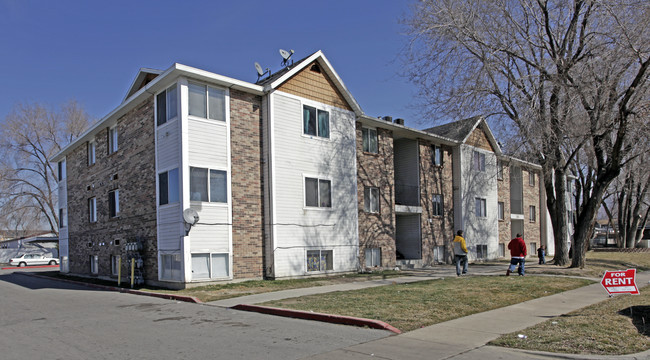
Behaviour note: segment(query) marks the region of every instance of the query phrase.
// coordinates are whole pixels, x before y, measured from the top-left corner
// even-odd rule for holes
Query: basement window
[[[307,272],[321,272],[331,270],[333,270],[333,250],[307,250]]]

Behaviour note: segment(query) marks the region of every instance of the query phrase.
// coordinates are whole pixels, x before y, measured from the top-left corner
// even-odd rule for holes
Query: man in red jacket
[[[524,276],[524,272],[525,258],[527,254],[527,250],[526,245],[523,239],[520,234],[516,234],[516,237],[509,242],[508,247],[511,253],[511,261],[508,269],[506,273],[506,277],[510,275],[510,273],[514,271],[516,265],[518,265],[518,273],[520,276]]]

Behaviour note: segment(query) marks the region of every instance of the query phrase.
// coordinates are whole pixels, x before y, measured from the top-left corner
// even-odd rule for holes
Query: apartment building
[[[366,115],[320,50],[253,84],[177,63],[166,70],[141,69],[120,105],[52,158],[59,166],[60,254],[63,272],[125,281],[134,267],[134,281],[175,288],[221,281],[268,278],[285,278],[355,271],[365,268],[423,267],[452,261],[451,243],[456,229],[465,230],[472,260],[501,257],[500,236],[522,225],[532,244],[535,234],[512,208],[517,199],[527,198],[522,206],[539,203],[539,180],[532,189],[517,185],[516,190],[500,190],[498,159],[516,174],[519,169],[537,167],[503,156],[485,120],[473,118],[422,131],[407,127],[402,119],[374,118]],[[500,202],[509,221],[501,223]],[[508,175],[510,185],[520,175]],[[535,207],[536,220],[542,207]]]

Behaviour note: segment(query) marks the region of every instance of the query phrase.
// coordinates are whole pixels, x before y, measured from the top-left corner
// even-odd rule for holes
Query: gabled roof
[[[464,142],[467,138],[472,132],[478,124],[482,117],[473,117],[471,118],[465,119],[426,129],[424,131],[441,136],[455,140],[459,142]]]
[[[423,130],[426,132],[452,139],[461,143],[465,143],[476,128],[480,127],[484,132],[490,144],[495,151],[496,155],[501,156],[502,154],[500,147],[489,126],[482,116],[478,116],[469,118]]]
[[[357,116],[364,115],[360,106],[351,94],[331,65],[321,50],[320,50],[296,62],[291,66],[284,69],[257,83],[263,86],[265,92],[270,92],[276,89],[308,66],[314,62],[318,63],[321,69],[330,79],[334,85],[341,94],[348,104],[354,111]]]
[[[123,101],[124,102],[135,93],[154,79],[154,78],[163,73],[163,71],[154,69],[144,68],[140,68],[139,72],[129,88],[129,89]]]

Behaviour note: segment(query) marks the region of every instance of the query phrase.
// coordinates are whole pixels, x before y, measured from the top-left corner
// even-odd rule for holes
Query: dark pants
[[[525,259],[523,258],[511,258],[509,269],[510,272],[513,272],[516,266],[518,265],[518,274],[523,276],[524,274]]]

